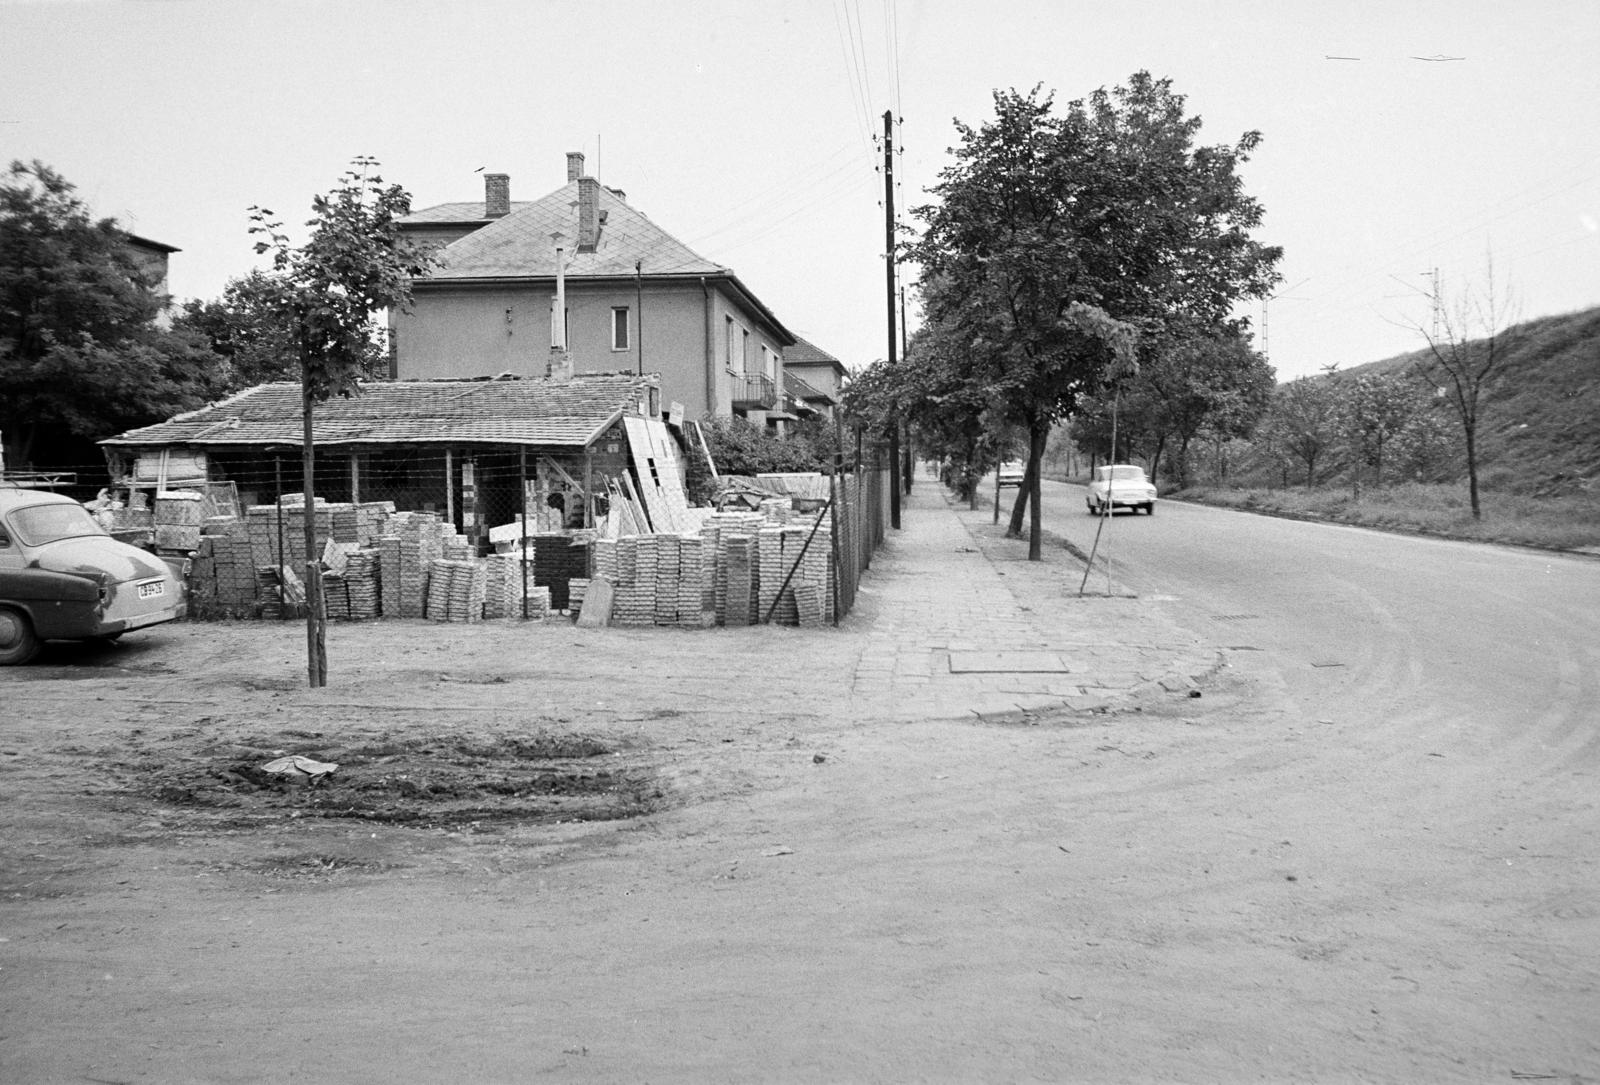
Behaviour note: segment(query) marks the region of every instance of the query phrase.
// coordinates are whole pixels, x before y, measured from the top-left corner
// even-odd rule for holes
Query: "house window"
[[[612,350],[617,351],[628,350],[630,346],[629,325],[629,307],[611,307],[611,328]]]
[[[735,359],[736,327],[731,317],[725,317],[725,367],[731,372],[736,372]]]
[[[750,334],[747,330],[741,329],[742,337],[740,357],[741,363],[740,367],[744,372],[749,373],[750,352]]]

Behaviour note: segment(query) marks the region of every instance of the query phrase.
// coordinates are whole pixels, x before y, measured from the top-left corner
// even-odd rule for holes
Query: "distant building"
[[[156,318],[156,323],[163,328],[170,327],[170,307],[171,295],[168,276],[170,254],[183,251],[177,247],[129,233],[125,235],[127,249],[139,268],[145,286],[161,299],[162,307]]]
[[[785,372],[799,378],[805,386],[822,397],[810,396],[807,401],[830,418],[841,400],[841,396],[849,371],[841,360],[802,338],[797,338],[795,344],[784,351]]]
[[[783,418],[783,352],[798,340],[730,269],[701,257],[626,202],[625,194],[585,174],[583,154],[567,154],[567,184],[534,201],[511,201],[507,174],[486,174],[484,201],[444,204],[417,211],[401,222],[410,237],[440,245],[441,266],[414,282],[412,311],[391,316],[392,375],[402,380],[509,375],[542,377],[566,365],[575,373],[617,372],[658,373],[663,410],[679,404],[684,418],[740,415],[762,424]],[[554,303],[558,290],[565,301],[558,321]]]

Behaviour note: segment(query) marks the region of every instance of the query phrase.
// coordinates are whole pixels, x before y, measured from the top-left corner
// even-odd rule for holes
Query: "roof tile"
[[[419,443],[492,443],[522,445],[584,447],[624,413],[635,413],[657,377],[628,374],[584,374],[565,381],[519,379],[368,382],[357,397],[332,399],[317,406],[313,420],[313,441],[318,445]],[[151,446],[186,444],[210,446],[297,445],[301,440],[301,391],[298,383],[271,383],[248,389],[216,404],[101,441],[110,446]]]

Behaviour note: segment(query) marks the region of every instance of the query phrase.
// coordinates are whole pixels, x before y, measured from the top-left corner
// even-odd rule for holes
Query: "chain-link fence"
[[[100,519],[116,535],[178,557],[188,555],[191,614],[197,618],[238,617],[288,618],[300,614],[310,519],[312,555],[328,566],[325,597],[332,618],[403,617],[531,617],[578,609],[596,569],[596,541],[629,533],[608,516],[618,491],[574,457],[564,468],[536,451],[516,448],[432,448],[412,445],[350,451],[318,450],[313,500],[307,513],[299,449],[210,449],[205,459],[207,481],[149,478],[114,488]],[[859,580],[884,536],[888,505],[887,463],[870,452],[825,481],[826,505],[777,499],[731,533],[751,536],[734,572],[735,590],[749,592],[751,621],[799,623],[804,619],[837,621],[854,606]],[[639,601],[643,582],[614,580],[630,592],[630,619],[657,625],[727,623],[726,600],[717,608],[716,586],[727,585],[729,554],[702,514],[695,521],[702,540],[697,551],[675,540],[647,544],[654,557],[648,608]],[[53,488],[88,502],[111,483],[104,467],[56,473]]]

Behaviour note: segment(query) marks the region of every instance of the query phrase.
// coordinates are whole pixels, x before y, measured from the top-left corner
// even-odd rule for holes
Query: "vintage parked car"
[[[1026,466],[1022,461],[1008,460],[1000,464],[997,470],[997,481],[1000,486],[1020,486],[1024,480]]]
[[[1089,514],[1099,515],[1108,510],[1113,512],[1118,508],[1127,508],[1137,512],[1141,507],[1148,514],[1153,515],[1157,490],[1147,477],[1143,468],[1136,465],[1119,464],[1094,468],[1086,498]]]
[[[112,538],[81,504],[64,495],[0,485],[0,665],[25,663],[37,653],[41,641],[51,639],[113,639],[130,630],[180,618],[187,612],[183,583],[160,557]]]

